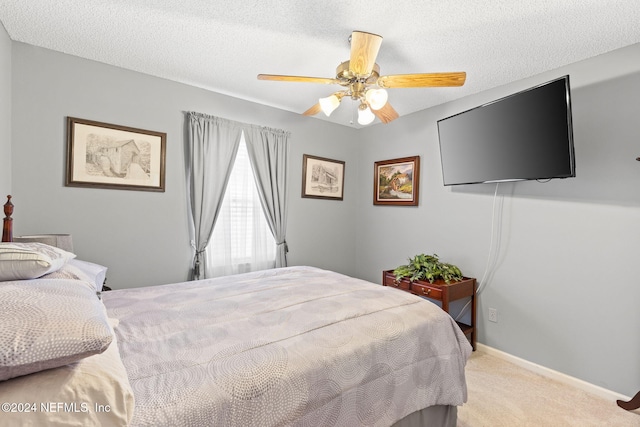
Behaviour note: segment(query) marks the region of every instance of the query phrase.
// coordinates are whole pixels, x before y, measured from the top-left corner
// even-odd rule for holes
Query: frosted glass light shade
[[[388,98],[388,92],[384,89],[369,89],[365,95],[366,100],[371,109],[378,110],[384,106],[387,102]]]
[[[340,103],[340,99],[335,95],[331,95],[328,97],[319,99],[319,102],[321,109],[327,117],[338,107]]]
[[[358,112],[358,123],[362,125],[367,125],[371,123],[375,119],[375,115],[371,112],[370,108],[364,104],[363,104],[359,107]]]

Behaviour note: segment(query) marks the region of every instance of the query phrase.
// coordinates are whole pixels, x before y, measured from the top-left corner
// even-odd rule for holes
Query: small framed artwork
[[[375,162],[374,173],[374,205],[418,206],[419,186],[419,156],[413,156],[402,158]]]
[[[166,133],[152,131],[76,118],[67,117],[67,153],[66,186],[165,192],[165,165]]]
[[[344,183],[345,163],[344,161],[335,160],[303,154],[303,161],[302,186],[302,197],[341,200],[343,200]]]

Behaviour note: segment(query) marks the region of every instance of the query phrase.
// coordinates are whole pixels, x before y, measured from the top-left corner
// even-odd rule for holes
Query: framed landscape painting
[[[303,159],[302,188],[302,197],[339,200],[343,200],[344,182],[345,162],[304,154]]]
[[[374,205],[385,205],[414,206],[418,206],[419,184],[419,156],[408,157],[375,162],[374,171]]]
[[[105,188],[165,192],[165,165],[166,133],[152,131],[69,117],[67,117],[67,157],[66,186]]]

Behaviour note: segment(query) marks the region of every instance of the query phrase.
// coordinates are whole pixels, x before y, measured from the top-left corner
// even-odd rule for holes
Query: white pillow
[[[32,373],[65,365],[102,352],[107,349],[112,340],[112,332],[107,321],[106,311],[91,285],[87,281],[56,279],[35,279],[18,281],[0,282],[0,381]]]
[[[22,243],[2,242],[0,245],[0,281],[20,280],[27,279],[33,279],[58,270],[71,259],[75,257],[75,254],[41,243]]]
[[[84,273],[91,283],[95,285],[96,292],[100,292],[105,281],[108,268],[104,266],[75,258],[68,261],[66,267],[72,266],[77,268]]]
[[[41,280],[56,279],[68,281],[80,282],[82,283],[97,293],[101,291],[101,288],[97,288],[96,284],[94,283],[94,279],[80,269],[69,263],[67,263],[58,270],[44,275],[36,279],[31,280]],[[26,281],[26,280],[20,283],[29,283],[32,281]]]
[[[134,409],[134,397],[125,368],[120,357],[116,338],[114,334],[112,343],[104,353],[85,358],[76,363],[0,382],[0,403],[6,403],[9,410],[0,415],[2,425],[57,426],[125,426],[130,424]],[[58,407],[59,403],[69,405],[65,407]]]

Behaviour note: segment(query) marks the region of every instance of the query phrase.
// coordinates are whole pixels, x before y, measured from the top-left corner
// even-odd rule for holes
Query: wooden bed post
[[[11,201],[11,195],[7,195],[7,201],[4,205],[4,210],[5,218],[3,219],[3,223],[2,242],[13,242],[12,229],[12,223],[13,219],[11,217],[13,210],[13,205]]]

